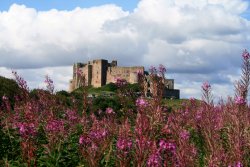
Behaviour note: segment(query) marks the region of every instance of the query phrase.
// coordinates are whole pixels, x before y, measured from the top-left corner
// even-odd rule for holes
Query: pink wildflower
[[[190,136],[190,134],[187,130],[183,130],[180,134],[180,137],[185,140],[188,140]]]
[[[3,97],[2,95],[2,100],[8,100],[8,97],[4,95]]]
[[[157,71],[156,67],[152,66],[151,66],[149,70],[150,73],[152,74],[156,74],[157,72]]]
[[[49,132],[56,133],[62,132],[64,129],[64,122],[60,120],[52,120],[48,122],[46,126],[46,130]]]
[[[156,152],[150,155],[147,162],[147,166],[152,167],[160,167],[161,165],[161,157],[158,151],[156,151]]]
[[[19,132],[21,135],[25,134],[25,128],[24,124],[21,124],[19,128]]]
[[[208,91],[211,87],[211,86],[207,81],[203,83],[202,88],[204,91]]]
[[[161,139],[159,143],[159,146],[161,150],[163,150],[167,149],[167,142],[165,140]]]
[[[80,136],[79,140],[79,144],[81,144],[81,146],[84,142],[84,137],[82,136]]]
[[[89,133],[89,137],[92,139],[97,139],[97,140],[105,138],[108,134],[108,131],[104,129],[102,130],[94,130]]]
[[[174,143],[170,142],[166,142],[166,141],[167,140],[161,139],[159,143],[159,146],[161,150],[166,150],[166,149],[171,151],[175,151],[176,149],[176,145]]]
[[[138,98],[136,101],[136,105],[139,107],[146,107],[148,104],[146,100],[142,98]]]
[[[106,113],[109,114],[114,114],[114,112],[112,108],[108,107],[106,110]]]
[[[239,105],[242,105],[246,103],[245,99],[243,97],[239,96],[235,98],[235,103]]]
[[[166,73],[166,69],[164,65],[160,64],[159,67],[159,72],[163,74]]]
[[[77,67],[75,74],[81,76],[82,76],[82,71],[78,68]]]
[[[69,120],[70,121],[75,122],[73,121],[77,121],[78,117],[77,118],[77,113],[73,110],[67,110],[66,113]]]
[[[87,145],[91,143],[92,141],[89,137],[85,136],[80,136],[79,140],[79,144],[82,145]]]
[[[238,162],[234,165],[228,165],[228,167],[243,167],[243,164],[240,162]]]
[[[45,81],[44,81],[46,85],[47,89],[50,93],[53,93],[54,89],[54,86],[53,81],[47,74],[45,77]]]
[[[131,149],[132,145],[132,141],[129,139],[125,139],[119,138],[117,142],[116,147],[120,150],[125,152],[126,153]]]
[[[127,85],[127,81],[126,80],[119,77],[115,78],[115,84],[118,86],[116,87],[121,87]]]
[[[237,162],[235,166],[236,167],[243,167],[243,164],[241,162]]]
[[[23,122],[25,123],[18,123],[17,126],[19,128],[19,132],[22,137],[27,137],[36,135],[36,129],[34,123],[29,123]]]
[[[242,56],[245,60],[249,60],[250,59],[250,55],[248,51],[246,50],[244,50],[242,54]]]

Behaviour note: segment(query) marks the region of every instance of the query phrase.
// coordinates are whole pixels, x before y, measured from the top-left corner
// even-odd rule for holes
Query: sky
[[[94,59],[118,60],[118,65],[127,66],[143,65],[147,68],[161,64],[165,65],[167,69],[166,77],[175,79],[175,88],[180,89],[182,98],[201,98],[201,84],[207,80],[212,86],[215,98],[234,96],[234,83],[240,77],[241,55],[244,49],[250,50],[250,2],[246,0],[129,0],[38,0],[0,0],[0,75],[11,78],[11,71],[15,70],[27,81],[30,88],[43,88],[45,76],[49,75],[54,81],[56,90],[68,90],[69,81],[72,77],[72,64],[76,62],[84,62]]]

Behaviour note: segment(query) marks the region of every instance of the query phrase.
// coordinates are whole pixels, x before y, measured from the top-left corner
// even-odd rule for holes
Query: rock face
[[[84,75],[85,77],[85,85],[91,85],[94,87],[100,87],[109,83],[114,82],[116,78],[121,78],[126,80],[130,83],[137,83],[137,72],[140,71],[144,72],[144,67],[142,66],[127,67],[123,67],[117,66],[117,61],[113,60],[110,64],[107,60],[99,59],[101,60],[96,60],[90,61],[86,64],[81,63],[77,63],[73,65],[73,78],[70,82],[70,86],[69,91],[74,91],[72,90],[76,89],[82,84],[80,80],[80,76],[78,75]]]

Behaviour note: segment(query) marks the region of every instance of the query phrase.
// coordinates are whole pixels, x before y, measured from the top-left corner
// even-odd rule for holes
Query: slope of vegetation
[[[4,97],[2,96],[8,97],[12,104],[13,104],[15,96],[16,95],[18,95],[20,90],[19,89],[18,85],[14,80],[5,78],[5,77],[0,76],[0,97]],[[2,98],[0,98],[0,107],[2,103]]]

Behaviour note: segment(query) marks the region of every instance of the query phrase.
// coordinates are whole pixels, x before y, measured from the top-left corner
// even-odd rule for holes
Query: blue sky
[[[121,0],[0,0],[0,75],[11,77],[11,69],[16,69],[28,82],[31,88],[42,87],[44,76],[48,74],[55,82],[57,90],[67,90],[72,74],[72,64],[76,62],[85,62],[91,59],[106,59],[110,61],[114,59],[118,60],[118,65],[125,66],[131,66],[142,65],[146,67],[155,66],[162,64],[167,67],[167,78],[175,78],[175,88],[181,89],[181,97],[200,97],[200,87],[204,81],[210,82],[215,91],[221,96],[233,95],[234,83],[239,77],[241,62],[241,54],[244,48],[250,50],[250,17],[249,2],[245,0]]]
[[[130,11],[130,12],[137,7],[139,0],[0,0],[0,11],[8,11],[11,5],[15,3],[15,4],[24,5],[30,8],[34,8],[39,11],[46,11],[51,9],[64,10],[72,10],[76,8],[77,7],[86,8],[108,4],[114,4],[118,6],[122,7],[123,10]],[[249,20],[250,20],[250,6],[249,6],[247,11],[242,14],[241,16]],[[250,2],[250,0],[245,0],[243,1]]]
[[[56,9],[61,10],[71,10],[77,7],[86,8],[94,6],[98,6],[106,4],[115,4],[121,7],[125,10],[132,11],[136,6],[139,0],[0,0],[0,9],[1,11],[5,11],[9,9],[10,6],[14,3],[19,4],[23,4],[28,7],[34,8],[41,11],[41,10],[44,11],[56,8]]]

